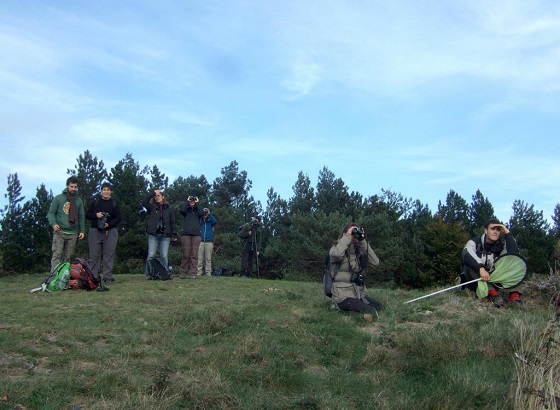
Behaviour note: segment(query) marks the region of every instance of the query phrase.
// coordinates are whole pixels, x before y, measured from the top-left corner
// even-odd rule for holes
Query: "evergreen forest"
[[[146,225],[147,214],[141,205],[142,199],[156,188],[163,189],[167,199],[176,213],[179,235],[181,220],[179,208],[189,195],[199,196],[202,207],[208,207],[218,220],[215,232],[213,266],[225,266],[239,273],[240,267],[240,247],[236,229],[255,215],[261,215],[263,220],[262,247],[259,259],[259,278],[320,281],[324,270],[326,253],[344,225],[352,221],[363,227],[369,241],[381,260],[380,265],[368,273],[368,282],[389,286],[420,288],[453,284],[461,269],[461,250],[470,237],[482,234],[485,221],[494,215],[493,206],[480,190],[475,191],[469,201],[451,190],[433,211],[419,200],[385,189],[373,195],[349,191],[345,183],[325,166],[320,170],[315,184],[301,170],[297,175],[290,198],[281,198],[273,188],[268,189],[266,205],[251,196],[252,181],[235,160],[224,166],[215,181],[208,181],[204,175],[181,176],[172,181],[156,166],[140,165],[129,152],[111,168],[86,150],[67,171],[68,176],[75,175],[79,182],[79,192],[87,208],[99,195],[101,183],[108,181],[114,186],[113,197],[119,205],[123,218],[119,231],[115,274],[142,273],[147,250]],[[0,275],[47,272],[50,266],[52,230],[46,216],[53,197],[63,191],[65,178],[61,177],[60,191],[53,193],[42,184],[37,188],[35,197],[27,199],[21,195],[22,187],[16,173],[8,175],[6,193],[7,205],[1,210],[0,257]],[[534,205],[520,199],[514,201],[510,219],[504,223],[514,235],[528,264],[530,273],[545,274],[555,271],[560,255],[560,203],[555,207],[551,225]],[[180,261],[180,246],[170,249],[170,263],[178,268]],[[76,250],[77,255],[87,257],[87,240],[79,241]]]

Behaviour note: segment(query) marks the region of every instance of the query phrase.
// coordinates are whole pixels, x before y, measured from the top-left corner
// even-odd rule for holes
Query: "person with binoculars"
[[[204,210],[198,206],[199,199],[195,196],[190,195],[185,203],[181,204],[180,212],[183,217],[182,232],[181,236],[182,250],[181,270],[180,277],[182,279],[189,277],[192,279],[197,279],[198,263],[198,254],[201,241],[200,220],[204,215]]]
[[[100,278],[101,270],[104,283],[110,283],[114,281],[113,274],[113,269],[118,238],[118,233],[117,226],[122,220],[120,209],[114,199],[111,198],[113,189],[110,183],[104,182],[101,187],[101,196],[90,205],[85,214],[86,218],[91,221],[91,227],[88,236],[89,259],[95,262],[92,267],[93,273],[96,277]]]
[[[148,212],[149,216],[146,231],[148,235],[148,254],[146,262],[145,273],[148,276],[150,270],[149,265],[149,261],[155,258],[159,249],[160,258],[165,267],[169,268],[168,254],[170,242],[175,239],[177,234],[176,229],[175,216],[173,211],[166,199],[164,192],[159,189],[155,189],[142,201],[142,205]]]
[[[368,296],[367,290],[364,281],[363,272],[366,267],[374,266],[379,264],[379,259],[367,241],[364,229],[355,224],[348,224],[342,230],[338,238],[330,249],[329,253],[330,263],[330,273],[333,280],[332,289],[332,299],[337,308],[345,311],[366,312],[375,312],[384,308],[382,303]]]

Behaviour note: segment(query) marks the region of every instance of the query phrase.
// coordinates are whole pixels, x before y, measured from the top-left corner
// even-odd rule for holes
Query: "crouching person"
[[[331,248],[329,253],[331,268],[331,274],[333,278],[332,293],[332,299],[338,308],[345,311],[366,312],[378,311],[384,308],[382,303],[368,296],[362,273],[365,267],[379,265],[379,259],[365,238],[365,231],[356,224],[349,224],[342,229],[338,239]]]

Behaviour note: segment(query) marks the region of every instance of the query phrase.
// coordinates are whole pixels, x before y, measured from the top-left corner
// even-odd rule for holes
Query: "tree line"
[[[293,280],[320,280],[324,269],[326,253],[344,225],[352,221],[365,228],[368,239],[382,261],[368,276],[370,281],[415,288],[451,284],[460,272],[462,247],[470,237],[482,234],[485,221],[495,216],[493,206],[480,190],[475,191],[469,203],[452,189],[434,211],[419,200],[406,197],[394,191],[382,189],[380,193],[368,196],[352,191],[325,166],[319,172],[316,185],[312,184],[309,176],[300,171],[292,188],[294,194],[288,199],[281,198],[273,188],[268,189],[266,207],[251,195],[252,182],[235,160],[221,169],[220,176],[210,183],[204,175],[180,176],[170,183],[168,177],[156,166],[141,166],[129,152],[114,167],[107,169],[102,161],[86,150],[66,174],[78,177],[79,192],[87,208],[98,196],[101,184],[108,180],[114,187],[113,198],[118,202],[123,219],[119,232],[115,273],[142,273],[147,250],[146,213],[141,204],[143,198],[156,188],[162,188],[177,217],[177,233],[181,234],[179,208],[189,195],[199,196],[201,205],[209,208],[218,220],[215,233],[213,266],[225,266],[238,272],[240,268],[240,246],[237,236],[237,227],[258,213],[263,219],[262,247],[259,262],[260,276],[266,278],[287,278]],[[52,230],[46,216],[54,194],[41,183],[34,198],[26,201],[21,194],[21,185],[17,173],[8,175],[6,195],[8,204],[1,210],[0,233],[0,275],[47,271],[50,263]],[[560,256],[560,203],[555,206],[552,227],[545,219],[542,212],[523,200],[514,200],[510,221],[504,221],[517,240],[531,272],[545,274],[555,268]],[[169,257],[171,265],[179,267],[181,248],[171,248]],[[86,241],[79,241],[75,253],[87,256]]]

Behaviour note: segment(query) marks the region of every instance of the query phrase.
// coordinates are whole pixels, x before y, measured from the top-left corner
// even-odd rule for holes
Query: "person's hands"
[[[504,234],[504,235],[509,233],[510,232],[508,228],[502,224],[500,226],[499,224],[501,232]]]
[[[483,281],[489,281],[490,277],[490,275],[487,270],[483,267],[480,267],[479,272],[480,276]]]
[[[83,233],[79,233],[78,238],[79,240],[83,240],[85,238],[85,234]]]
[[[60,229],[59,225],[57,224],[56,223],[53,227],[54,232],[58,232]]]

